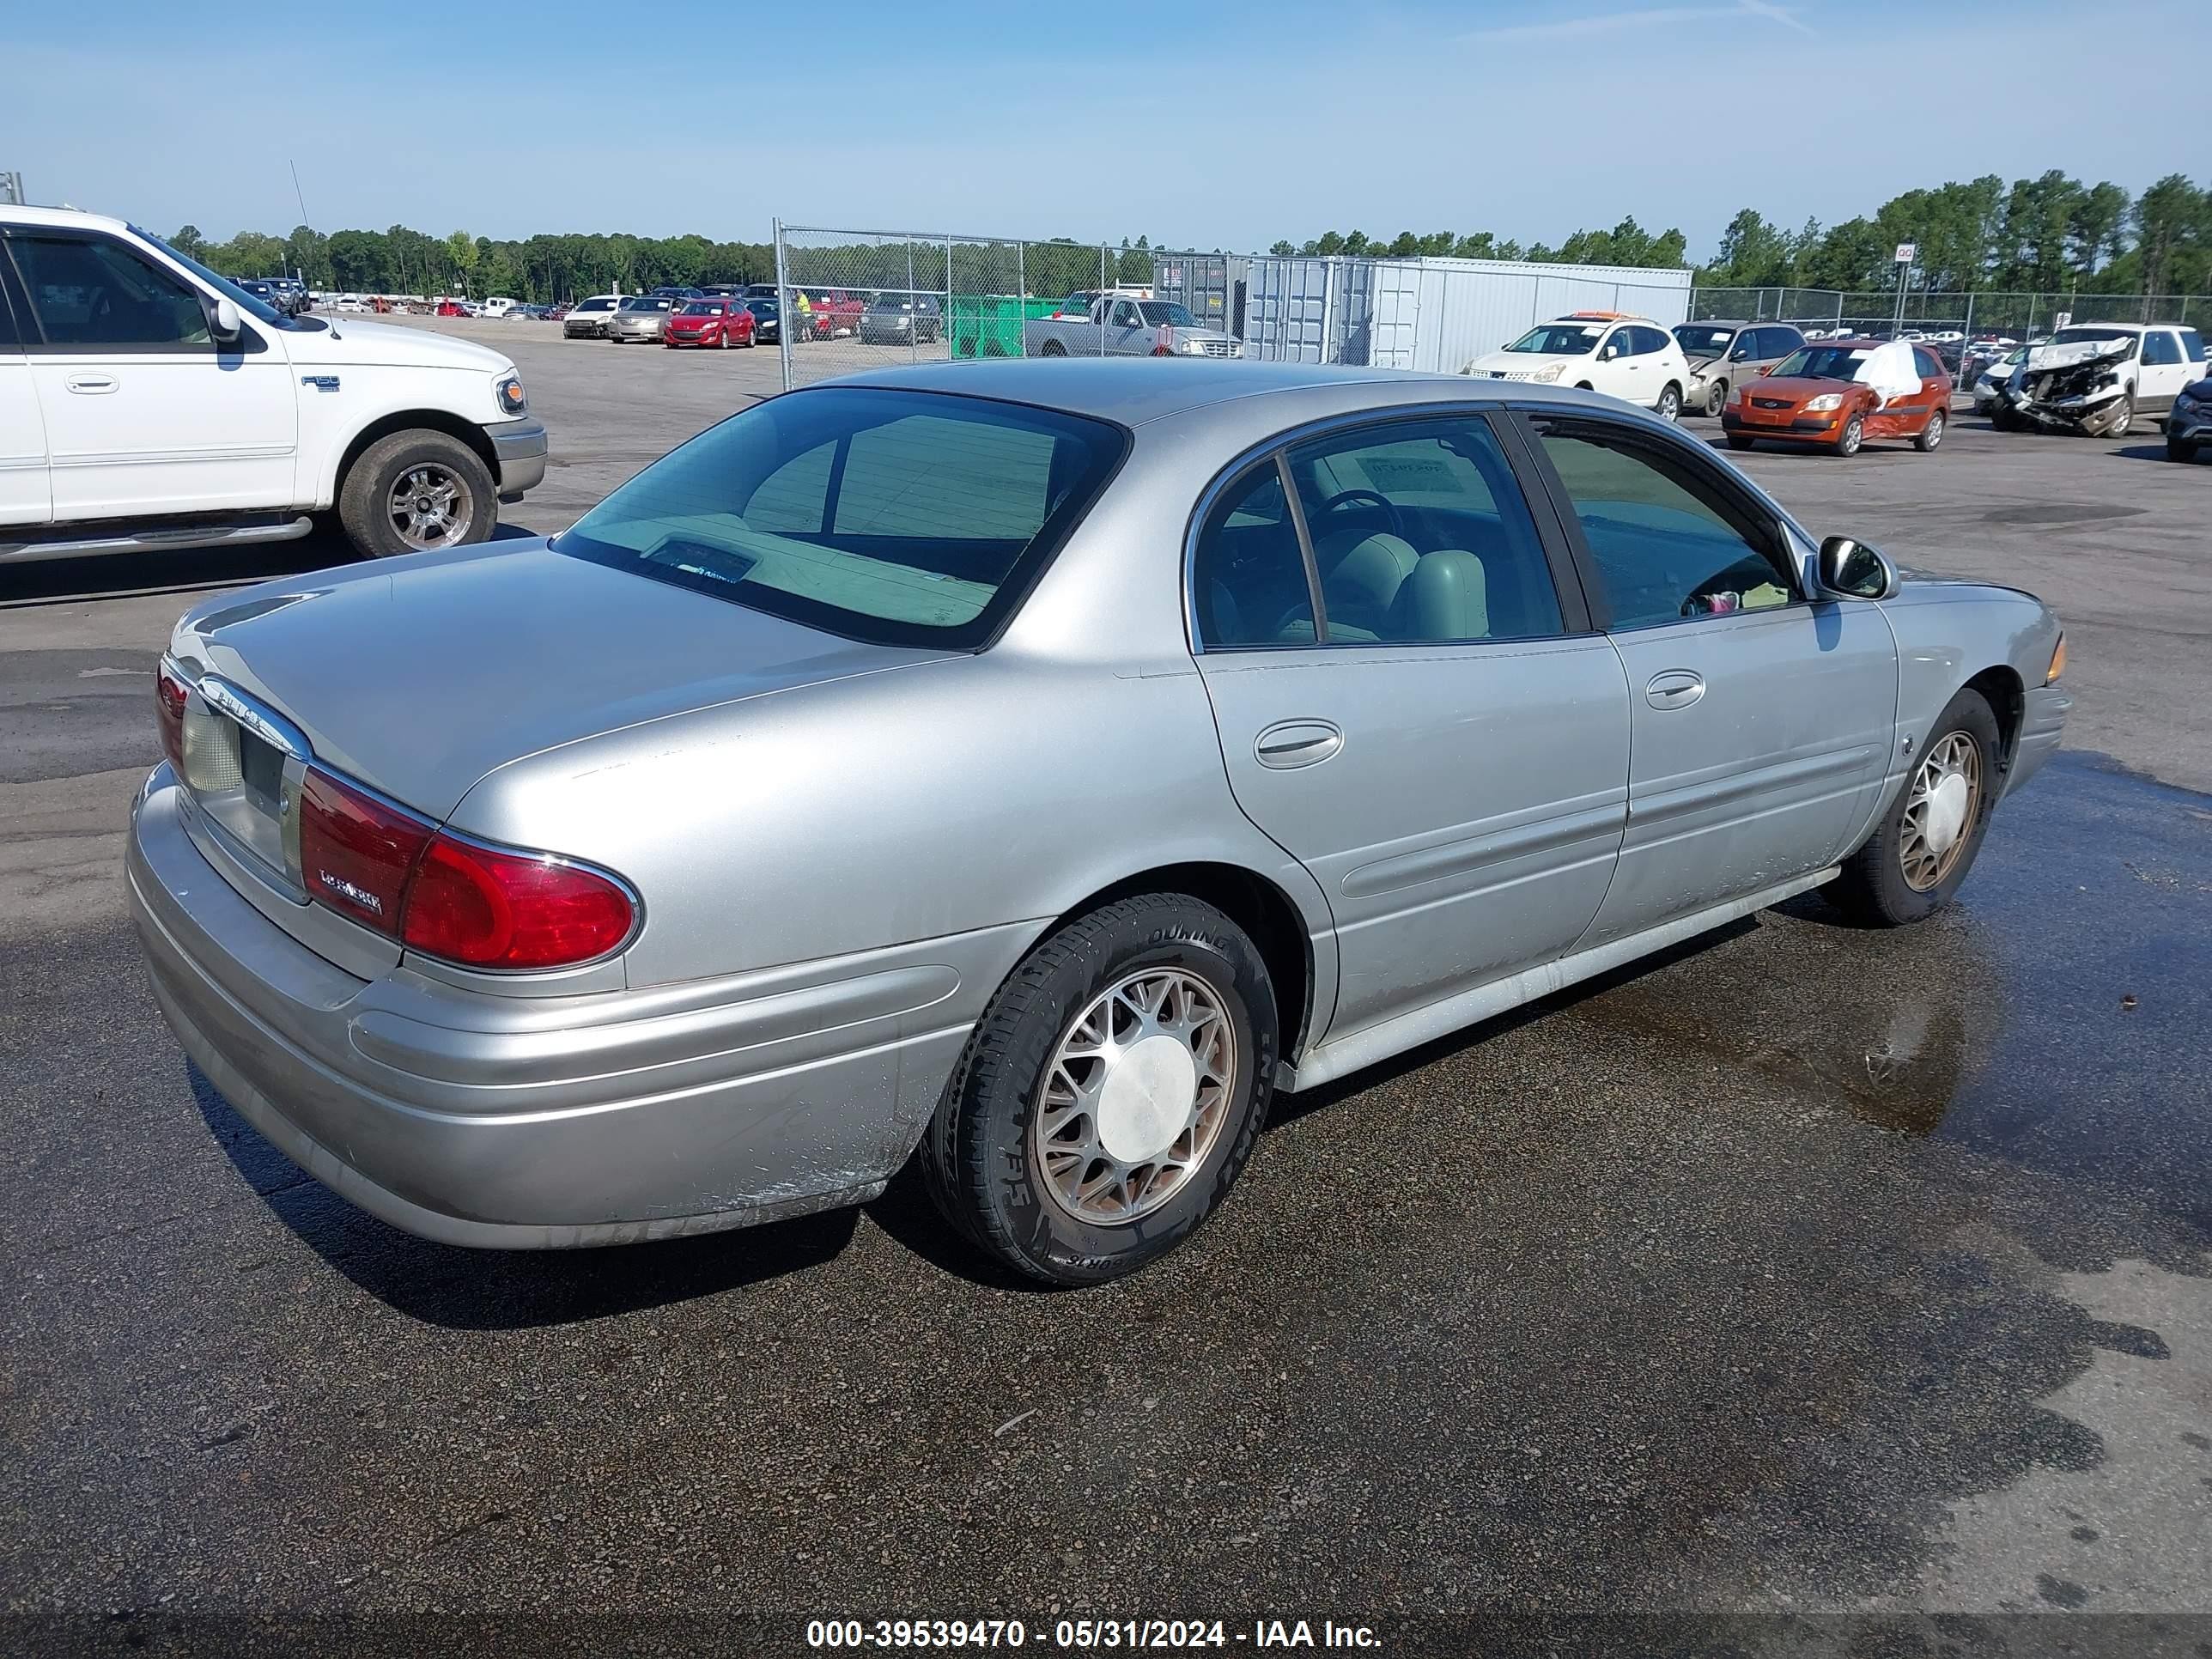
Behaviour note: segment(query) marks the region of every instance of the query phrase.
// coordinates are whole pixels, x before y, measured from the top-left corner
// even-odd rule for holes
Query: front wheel
[[[1835,442],[1835,451],[1840,456],[1847,458],[1856,455],[1863,445],[1864,434],[1863,417],[1855,414],[1850,417]]]
[[[1939,410],[1931,414],[1923,429],[1913,440],[1915,448],[1923,453],[1933,452],[1942,441],[1947,425],[1947,416]]]
[[[1679,418],[1681,404],[1681,395],[1679,386],[1671,381],[1662,390],[1653,410],[1662,421],[1672,422]]]
[[[1158,892],[1111,902],[1063,927],[1036,948],[1000,988],[978,1024],[927,1133],[924,1163],[930,1189],[946,1218],[972,1242],[1018,1273],[1055,1285],[1093,1285],[1131,1273],[1172,1249],[1219,1206],[1249,1156],[1266,1112],[1279,1044],[1274,994],[1264,961],[1249,937],[1221,911],[1188,895]]]
[[[1726,435],[1726,441],[1729,447],[1732,450],[1741,452],[1749,451],[1753,448],[1755,441],[1752,437],[1740,434],[1732,433]]]
[[[496,488],[489,466],[476,453],[453,436],[435,430],[415,429],[392,434],[373,443],[353,463],[339,487],[338,515],[349,540],[364,556],[386,556],[481,543],[489,537],[496,523]]]
[[[1843,865],[1842,872],[1826,890],[1834,903],[1854,919],[1875,926],[1899,926],[1923,920],[1949,902],[1966,877],[1984,837],[1999,788],[2000,735],[1990,706],[1978,692],[1968,690],[1956,695],[1932,726],[1919,762],[1866,842]]]
[[[2115,414],[2103,435],[2123,439],[2130,435],[2133,422],[2133,404],[2131,393],[2123,392]]]
[[[2184,463],[2192,462],[2196,459],[2197,446],[2196,441],[2179,437],[2169,434],[2166,441],[2166,458],[2171,461]]]
[[[1723,414],[1727,401],[1728,386],[1724,380],[1715,380],[1709,388],[1705,402],[1705,412],[1710,417],[1717,418]]]

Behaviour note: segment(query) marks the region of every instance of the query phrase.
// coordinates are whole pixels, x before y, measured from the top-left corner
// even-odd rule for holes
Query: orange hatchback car
[[[1948,426],[1954,383],[1932,348],[1913,342],[1909,351],[1920,382],[1916,392],[1884,392],[1856,377],[1876,349],[1890,343],[1871,338],[1809,343],[1779,362],[1770,376],[1741,383],[1721,413],[1727,441],[1732,449],[1745,450],[1763,441],[1826,447],[1843,456],[1853,455],[1867,440],[1907,439],[1923,453],[1937,447]]]

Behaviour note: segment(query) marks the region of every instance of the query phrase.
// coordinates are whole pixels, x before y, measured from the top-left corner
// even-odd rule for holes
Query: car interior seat
[[[1423,560],[1412,544],[1401,537],[1388,532],[1347,529],[1328,536],[1316,544],[1314,556],[1333,632],[1340,625],[1375,638],[1399,637],[1393,628],[1400,590]]]

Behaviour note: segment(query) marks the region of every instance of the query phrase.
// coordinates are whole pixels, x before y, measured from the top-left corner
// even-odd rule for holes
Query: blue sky
[[[1650,229],[1679,223],[1700,258],[1741,204],[1789,223],[1869,212],[1902,188],[1995,171],[2009,179],[2054,167],[2135,189],[2173,169],[2212,176],[2204,89],[2212,76],[2212,9],[2115,0],[2095,8],[2093,46],[2075,33],[2085,9],[2039,0],[1583,0],[1321,4],[1313,0],[1103,0],[1103,3],[705,3],[289,7],[265,13],[112,0],[94,10],[35,7],[9,22],[0,166],[23,171],[33,198],[117,212],[157,228],[287,230],[300,219],[287,161],[296,160],[312,223],[513,236],[543,230],[699,231],[719,239],[764,239],[771,221],[1029,236],[1151,236],[1157,244],[1240,248],[1336,229],[1483,229],[1540,240],[1634,214]],[[2087,101],[2068,112],[2064,88],[2080,75]]]

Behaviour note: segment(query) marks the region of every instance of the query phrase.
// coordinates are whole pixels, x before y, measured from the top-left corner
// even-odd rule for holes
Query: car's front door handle
[[[1262,732],[1255,741],[1255,757],[1261,766],[1273,769],[1291,769],[1315,764],[1330,758],[1343,747],[1342,731],[1329,722],[1317,720],[1293,720],[1277,723]]]
[[[96,395],[113,392],[119,384],[115,378],[110,375],[79,373],[68,375],[64,382],[70,392],[88,395]]]
[[[1647,702],[1656,709],[1672,710],[1687,708],[1698,702],[1705,693],[1705,684],[1701,676],[1691,670],[1662,671],[1647,683],[1644,694]]]

